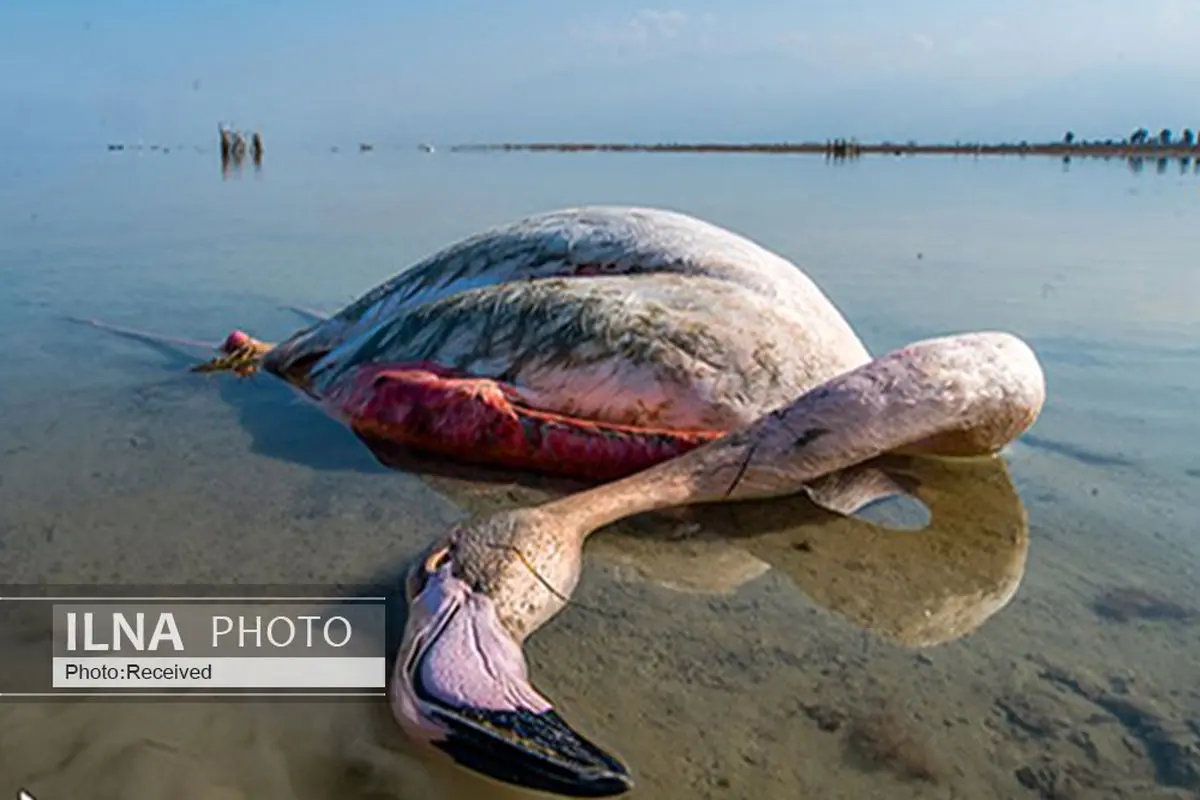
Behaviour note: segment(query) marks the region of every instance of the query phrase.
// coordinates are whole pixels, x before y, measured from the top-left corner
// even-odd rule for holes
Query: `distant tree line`
[[[1185,128],[1181,133],[1178,139],[1174,139],[1172,130],[1164,127],[1155,138],[1147,128],[1142,127],[1134,131],[1127,138],[1118,141],[1110,139],[1102,141],[1084,142],[1080,144],[1100,144],[1111,146],[1126,144],[1132,146],[1145,146],[1150,145],[1196,147],[1196,134],[1191,128]],[[1076,143],[1076,134],[1072,131],[1067,131],[1063,138],[1064,144],[1071,145]]]

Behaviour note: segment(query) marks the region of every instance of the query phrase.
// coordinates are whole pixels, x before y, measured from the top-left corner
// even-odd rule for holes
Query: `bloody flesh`
[[[524,405],[515,389],[499,381],[459,374],[435,363],[375,364],[361,366],[320,400],[362,436],[392,442],[417,451],[468,462],[582,478],[609,480],[629,475],[679,455],[724,435],[722,431],[678,430],[612,424],[538,410]]]

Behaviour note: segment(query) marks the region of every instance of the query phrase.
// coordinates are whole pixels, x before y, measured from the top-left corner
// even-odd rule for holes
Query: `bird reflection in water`
[[[615,525],[588,543],[587,558],[618,565],[648,581],[683,591],[711,594],[730,594],[773,569],[787,576],[807,597],[874,635],[907,647],[921,648],[941,645],[970,634],[1011,602],[1023,577],[1029,541],[1028,516],[1002,458],[950,459],[886,455],[871,463],[907,480],[907,487],[920,503],[904,496],[885,500],[845,517],[821,509],[803,495],[767,501],[709,505],[645,515]],[[475,511],[484,512],[536,503],[560,492],[557,486],[500,483],[484,487],[442,474],[425,478]],[[924,518],[919,526],[911,525],[915,506],[915,515]]]

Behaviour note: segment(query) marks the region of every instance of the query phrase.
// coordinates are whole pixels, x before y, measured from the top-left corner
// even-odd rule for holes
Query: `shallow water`
[[[429,537],[468,511],[532,501],[552,490],[384,470],[350,435],[268,379],[244,382],[186,374],[189,357],[64,321],[72,314],[209,341],[238,326],[272,340],[304,324],[288,304],[332,310],[446,242],[531,212],[590,202],[676,207],[746,234],[804,266],[878,353],[925,336],[974,329],[1009,329],[1031,341],[1047,370],[1049,402],[1036,428],[1007,454],[1007,465],[910,465],[934,514],[932,530],[903,534],[821,514],[798,500],[640,520],[594,538],[576,603],[529,642],[532,674],[566,717],[632,765],[638,798],[1189,797],[1200,791],[1200,697],[1193,666],[1200,657],[1200,459],[1194,399],[1200,386],[1199,176],[1172,168],[1134,173],[1118,162],[875,158],[835,167],[813,158],[743,156],[374,154],[270,151],[263,171],[222,177],[216,155],[183,148],[168,153],[32,153],[0,162],[0,535],[0,582],[364,584],[396,572]],[[135,703],[0,705],[0,794],[24,785],[40,798],[528,798],[410,753],[380,703]],[[1182,607],[1166,615],[1128,589]]]

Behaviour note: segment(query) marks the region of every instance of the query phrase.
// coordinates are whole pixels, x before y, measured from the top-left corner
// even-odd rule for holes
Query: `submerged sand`
[[[1015,446],[1009,464],[909,464],[934,512],[931,530],[906,533],[830,517],[797,500],[643,518],[595,537],[575,604],[534,637],[527,650],[535,680],[574,724],[624,757],[636,775],[635,798],[1193,798],[1200,789],[1200,694],[1194,675],[1200,627],[1189,613],[1197,601],[1195,513],[1174,490],[1132,466],[1097,465],[1043,448]],[[14,406],[0,435],[0,582],[368,584],[394,575],[427,539],[468,512],[535,501],[564,487],[388,471],[351,436],[268,379],[243,382],[186,375],[172,362],[145,368],[135,385],[82,389],[67,399]],[[526,796],[411,753],[381,701],[291,703],[13,703],[0,706],[0,787],[26,787],[39,798],[170,800],[256,798],[490,798]],[[1124,617],[1102,612],[1131,588],[1178,603],[1184,613],[1165,616],[1126,601]],[[6,659],[23,644],[5,642]]]

